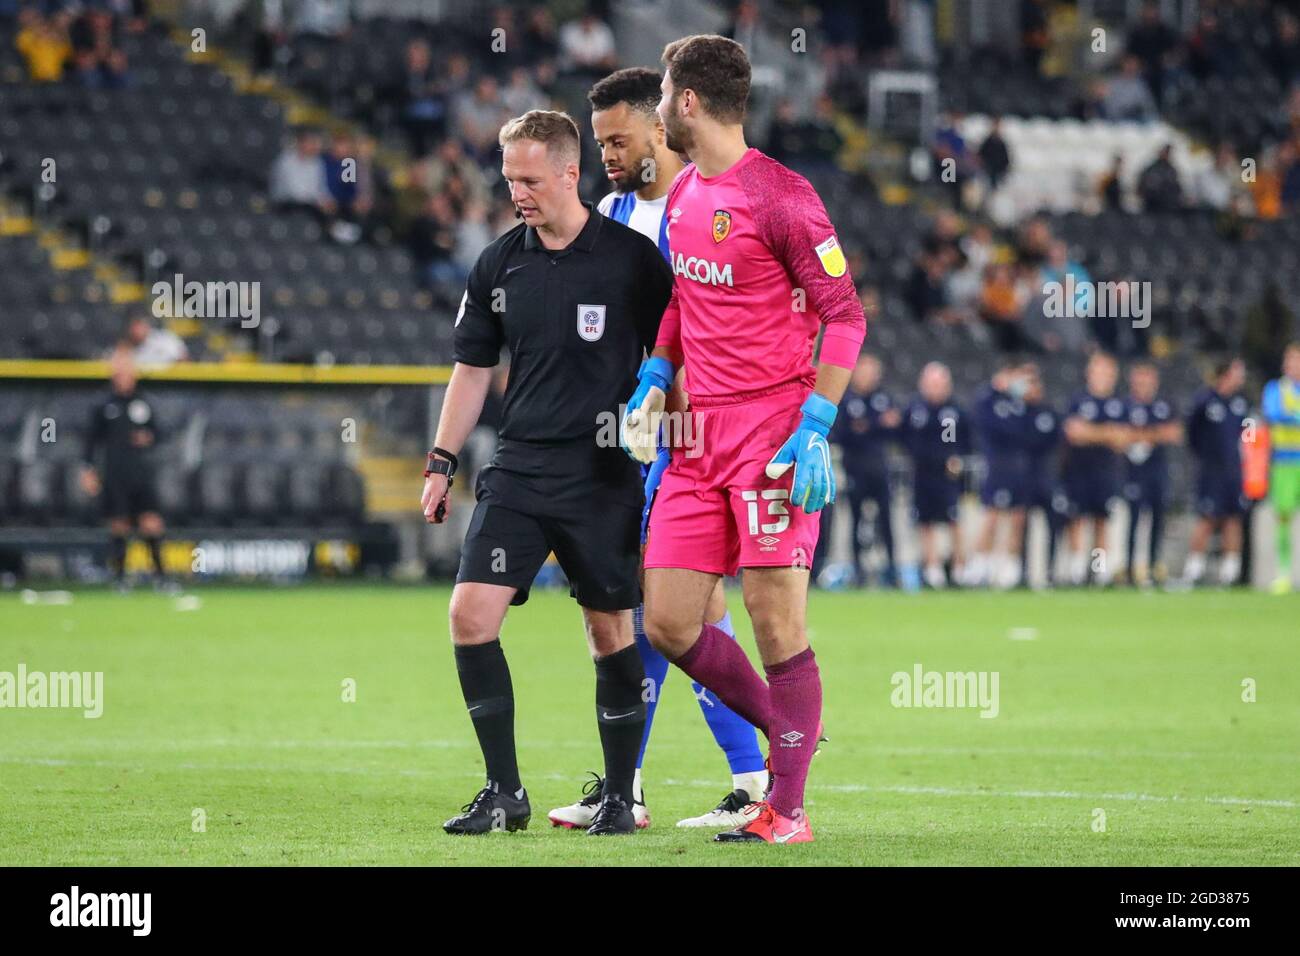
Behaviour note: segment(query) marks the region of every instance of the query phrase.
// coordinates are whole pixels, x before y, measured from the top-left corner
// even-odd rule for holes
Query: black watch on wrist
[[[449,487],[458,468],[458,458],[453,454],[436,446],[427,454],[427,466],[424,472],[426,478],[433,474],[446,474]]]

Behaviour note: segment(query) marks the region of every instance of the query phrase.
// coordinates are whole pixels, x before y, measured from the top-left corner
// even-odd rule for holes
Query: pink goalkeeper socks
[[[770,722],[771,710],[768,686],[755,670],[738,642],[717,627],[706,623],[697,641],[688,651],[672,662],[694,680],[713,692],[723,703],[760,730],[766,733]]]
[[[810,762],[817,745],[819,728],[821,723],[822,689],[819,670],[812,649],[807,649],[784,662],[766,668],[770,698],[771,720],[769,727],[770,760],[773,783],[768,801],[778,813],[790,817],[803,806],[805,788]]]

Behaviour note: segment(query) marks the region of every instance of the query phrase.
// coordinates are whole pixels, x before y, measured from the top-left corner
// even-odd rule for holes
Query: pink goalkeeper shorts
[[[650,513],[644,567],[685,568],[708,573],[733,575],[742,567],[796,567],[810,569],[819,531],[820,513],[810,515],[789,504],[793,468],[777,480],[767,478],[764,467],[797,427],[808,390],[802,383],[793,383],[773,390],[727,399],[691,399],[691,425],[687,447],[674,447]]]

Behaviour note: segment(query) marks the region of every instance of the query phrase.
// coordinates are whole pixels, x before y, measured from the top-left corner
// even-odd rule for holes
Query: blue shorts
[[[1122,489],[1123,498],[1132,505],[1147,508],[1163,508],[1167,500],[1167,479],[1163,471],[1151,474],[1129,473]]]
[[[919,473],[916,478],[913,493],[913,515],[916,522],[923,525],[955,522],[958,517],[958,503],[960,495],[960,482],[946,476],[938,477],[933,476],[923,477]]]
[[[981,488],[980,498],[983,505],[990,508],[1001,509],[1021,508],[1027,505],[1029,498],[1027,477],[1023,471],[1017,471],[1010,468],[991,465]]]
[[[1233,517],[1242,515],[1248,510],[1242,487],[1242,476],[1240,470],[1202,469],[1198,477],[1195,510],[1199,516],[1211,518]]]
[[[1115,482],[1104,479],[1093,478],[1088,480],[1077,479],[1073,481],[1067,480],[1065,484],[1066,495],[1069,502],[1071,517],[1079,518],[1083,517],[1104,518],[1109,517],[1109,506],[1112,499],[1118,496],[1119,490]]]

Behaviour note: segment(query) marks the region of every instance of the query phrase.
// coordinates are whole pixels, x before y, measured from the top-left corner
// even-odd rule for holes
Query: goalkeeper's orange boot
[[[714,840],[718,842],[762,842],[778,844],[813,842],[814,836],[805,813],[800,808],[794,817],[787,817],[777,812],[770,804],[765,801],[758,805],[758,813],[753,820],[736,829],[716,834]]]

